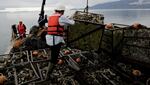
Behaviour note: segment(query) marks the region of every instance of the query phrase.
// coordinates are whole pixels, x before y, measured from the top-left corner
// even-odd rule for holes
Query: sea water
[[[24,11],[25,12],[0,12],[0,54],[4,54],[7,49],[8,48],[10,44],[11,34],[11,25],[15,24],[19,24],[18,23],[21,19],[26,26],[27,28],[27,33],[29,32],[30,28],[34,25],[38,25],[37,20],[38,22],[39,13],[38,11],[34,12],[35,11],[30,12],[32,11],[28,12]],[[150,22],[149,24],[150,18],[150,9],[140,9],[136,10],[132,9],[133,10],[126,9],[122,10],[122,9],[117,10],[111,9],[107,10],[109,9],[98,9],[96,10],[90,10],[90,12],[99,13],[104,15],[105,19],[104,18],[104,23],[115,23],[131,25],[135,22],[138,22],[149,27],[150,27]],[[65,13],[68,17],[70,14],[70,16],[75,12],[73,11],[68,11]],[[45,14],[49,15],[53,13],[52,11],[49,11],[45,12]]]

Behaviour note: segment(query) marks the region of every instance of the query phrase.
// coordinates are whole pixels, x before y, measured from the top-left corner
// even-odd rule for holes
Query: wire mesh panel
[[[33,65],[35,68],[37,72],[40,77],[40,80],[38,81],[42,81],[46,78],[46,74],[48,67],[47,69],[48,65],[48,64],[50,61],[49,62],[50,56],[50,49],[38,49],[40,50],[36,50],[30,51],[31,57],[31,61],[33,64]]]
[[[137,62],[139,62],[136,64],[150,64],[150,29],[146,28],[136,29],[130,29],[128,28],[124,30],[124,34],[123,47],[122,54],[125,59],[128,59],[128,61]]]
[[[15,68],[13,68],[13,72],[15,73],[13,73],[15,78],[15,84],[17,85],[21,85],[30,83],[39,79],[39,77],[35,69],[32,64],[33,63],[27,63],[25,64],[23,65],[25,66],[18,66]]]
[[[17,52],[12,54],[8,54],[0,55],[0,67],[4,69],[7,69],[12,68],[16,66],[19,66],[23,64],[27,63],[31,60],[29,60],[29,56],[27,51],[23,51],[21,52]]]
[[[70,27],[69,31],[69,35],[68,40],[69,40],[68,42],[69,46],[76,48],[78,48],[84,50],[97,50],[99,45],[100,40],[102,33],[102,31],[104,27],[101,25],[86,24],[81,22],[79,23],[78,23],[75,25]]]
[[[121,42],[122,44],[123,34],[123,28],[119,27],[115,27],[111,29],[104,29],[104,31],[103,31],[100,43],[99,50],[101,51],[105,51],[105,52],[110,54],[112,56],[119,53],[121,49],[121,44],[122,46]]]
[[[13,53],[12,58],[12,60],[16,61],[12,64],[18,64],[25,63],[30,61],[29,58],[29,52],[27,51],[23,51],[19,52]]]
[[[30,51],[31,57],[31,61],[35,61],[46,60],[50,57],[50,49],[37,49],[39,50],[34,50]]]
[[[11,55],[7,54],[3,55],[0,55],[0,71],[3,71],[7,66],[11,64]]]
[[[89,13],[86,12],[78,11],[77,10],[73,16],[73,19],[77,21],[82,21],[92,23],[99,24],[103,24],[104,22],[104,15],[100,14],[91,13],[87,12]]]

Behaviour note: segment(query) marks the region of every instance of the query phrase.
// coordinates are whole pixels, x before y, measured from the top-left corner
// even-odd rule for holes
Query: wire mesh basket
[[[123,45],[122,54],[124,58],[128,59],[128,61],[137,62],[139,63],[137,64],[142,64],[147,65],[145,64],[150,64],[150,29],[148,28],[134,29],[130,29],[128,28],[124,30],[124,36]]]

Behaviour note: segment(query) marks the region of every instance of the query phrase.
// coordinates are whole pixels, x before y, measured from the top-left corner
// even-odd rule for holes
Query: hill
[[[121,1],[117,1],[100,4],[97,4],[89,8],[94,9],[150,9],[150,2],[146,1],[142,2],[139,1],[141,0],[119,0]]]

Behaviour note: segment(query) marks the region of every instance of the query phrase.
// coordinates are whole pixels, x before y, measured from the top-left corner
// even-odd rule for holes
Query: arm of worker
[[[24,23],[23,25],[26,31],[26,25]]]
[[[26,32],[26,25],[24,23],[23,25],[25,29]]]
[[[59,18],[59,24],[62,25],[71,25],[75,24],[75,21],[66,17],[63,15]]]

